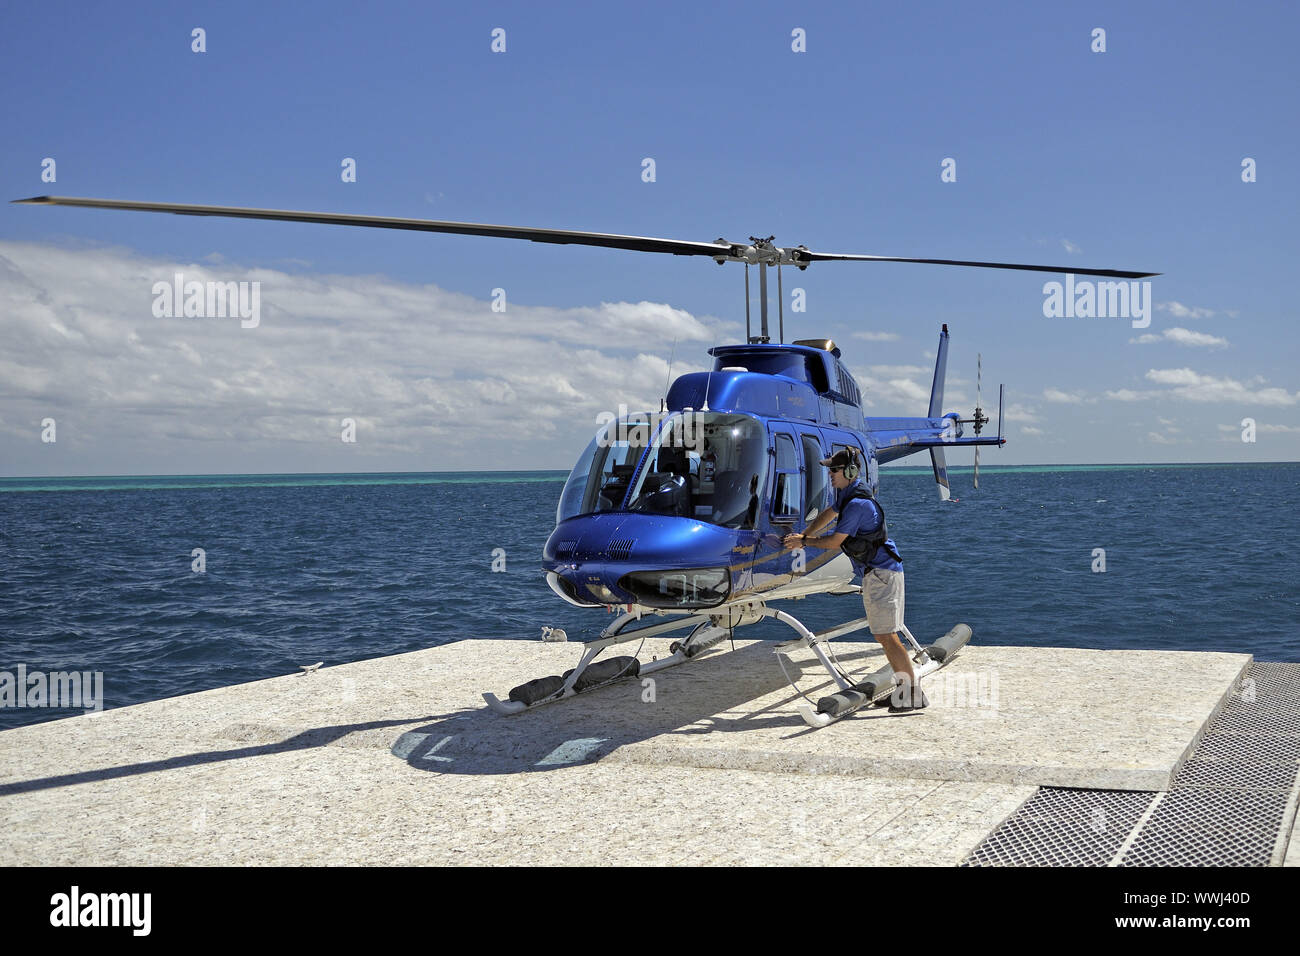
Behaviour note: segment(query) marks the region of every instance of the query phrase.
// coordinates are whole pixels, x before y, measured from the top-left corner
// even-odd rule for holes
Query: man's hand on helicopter
[[[802,533],[792,533],[783,538],[783,548],[789,550],[796,550],[800,548],[809,547],[820,549],[831,549],[838,548],[847,535],[842,533],[831,534],[825,537],[816,537]]]
[[[826,508],[808,527],[805,533],[791,533],[783,538],[783,549],[794,550],[808,546],[825,548],[838,546],[838,541],[832,544],[829,540],[819,545],[812,545],[810,541],[817,540],[817,536],[823,528],[831,524],[839,515],[832,510]]]

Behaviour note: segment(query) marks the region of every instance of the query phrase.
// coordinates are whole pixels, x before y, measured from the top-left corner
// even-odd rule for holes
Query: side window
[[[819,438],[813,435],[801,434],[805,464],[805,520],[812,521],[826,506],[827,470],[818,463],[824,456]]]
[[[777,433],[775,437],[775,466],[776,470],[772,514],[775,519],[795,519],[799,514],[800,497],[801,491],[798,458],[793,438],[787,434]]]

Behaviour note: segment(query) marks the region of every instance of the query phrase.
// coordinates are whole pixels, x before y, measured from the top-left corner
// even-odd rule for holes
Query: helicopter
[[[42,196],[14,203],[328,224],[528,240],[700,257],[745,264],[746,341],[712,348],[713,369],[681,375],[670,385],[658,412],[619,415],[606,422],[579,457],[561,491],[554,529],[544,546],[541,569],[552,592],[572,606],[622,611],[583,651],[574,669],[515,686],[505,700],[482,694],[492,711],[508,716],[696,659],[741,628],[769,618],[791,627],[797,637],[774,648],[784,670],[790,650],[811,649],[837,690],[814,702],[791,681],[804,700],[797,708],[809,727],[822,727],[888,695],[894,682],[888,666],[863,678],[840,665],[828,642],[867,627],[865,616],[816,633],[774,603],[819,594],[860,594],[848,556],[834,550],[809,555],[782,547],[783,536],[803,529],[831,504],[831,486],[819,461],[846,449],[854,456],[866,490],[874,496],[879,488],[879,465],[928,450],[940,500],[950,500],[945,449],[974,447],[977,488],[979,447],[1003,445],[1001,386],[996,436],[981,435],[988,422],[978,393],[973,417],[942,411],[949,333],[942,325],[928,410],[918,417],[867,417],[862,411],[862,393],[832,339],[784,340],[782,269],[824,261],[896,262],[1141,279],[1158,273],[977,261],[829,253],[774,245],[774,236],[707,242],[568,230],[271,209]],[[924,648],[903,624],[899,631],[908,642],[917,679],[944,666],[971,638],[971,629],[962,623]],[[643,665],[636,655],[596,659],[610,647],[684,630],[686,638],[671,642],[668,656]],[[777,269],[778,335],[774,343],[769,329],[768,268]],[[760,327],[753,335],[750,312],[750,266],[758,268]]]

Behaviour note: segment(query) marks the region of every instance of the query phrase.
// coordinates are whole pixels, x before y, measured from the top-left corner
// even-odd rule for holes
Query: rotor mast
[[[763,238],[750,236],[750,245],[731,244],[721,237],[715,242],[731,245],[730,254],[714,257],[719,265],[729,261],[757,265],[759,273],[759,295],[760,331],[758,336],[749,335],[748,323],[749,311],[749,290],[748,269],[746,276],[746,297],[747,339],[752,343],[770,343],[767,266],[775,266],[779,269],[783,265],[793,265],[803,271],[808,267],[808,260],[800,258],[799,251],[808,252],[805,246],[798,246],[795,250],[773,246],[774,235]],[[780,334],[783,340],[783,301],[779,300],[778,307],[782,318]],[[779,282],[778,297],[783,296],[783,288]]]

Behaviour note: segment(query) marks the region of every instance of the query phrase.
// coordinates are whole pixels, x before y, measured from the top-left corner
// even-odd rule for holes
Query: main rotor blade
[[[188,215],[301,222],[510,238],[558,244],[575,244],[681,255],[725,256],[731,254],[732,247],[730,243],[700,242],[589,232],[444,221],[254,208],[126,201],[75,197],[42,196],[12,201],[16,203],[70,206]]]
[[[731,257],[747,246],[723,242],[703,242],[569,230],[559,230],[460,222],[238,207],[142,202],[73,197],[42,196],[11,201],[17,204],[55,205],[202,216],[303,222],[519,239],[556,244],[574,244],[648,252],[706,256],[713,258]],[[1094,275],[1122,278],[1144,278],[1159,274],[1153,273],[969,261],[820,253],[799,249],[793,253],[798,261],[864,261],[901,262]]]
[[[1045,272],[1065,273],[1135,279],[1161,275],[1157,273],[1095,269],[1061,266],[1048,266],[1027,264],[921,258],[892,257],[868,255],[820,253],[800,250],[798,256],[801,260],[814,261],[865,261],[914,263]]]

